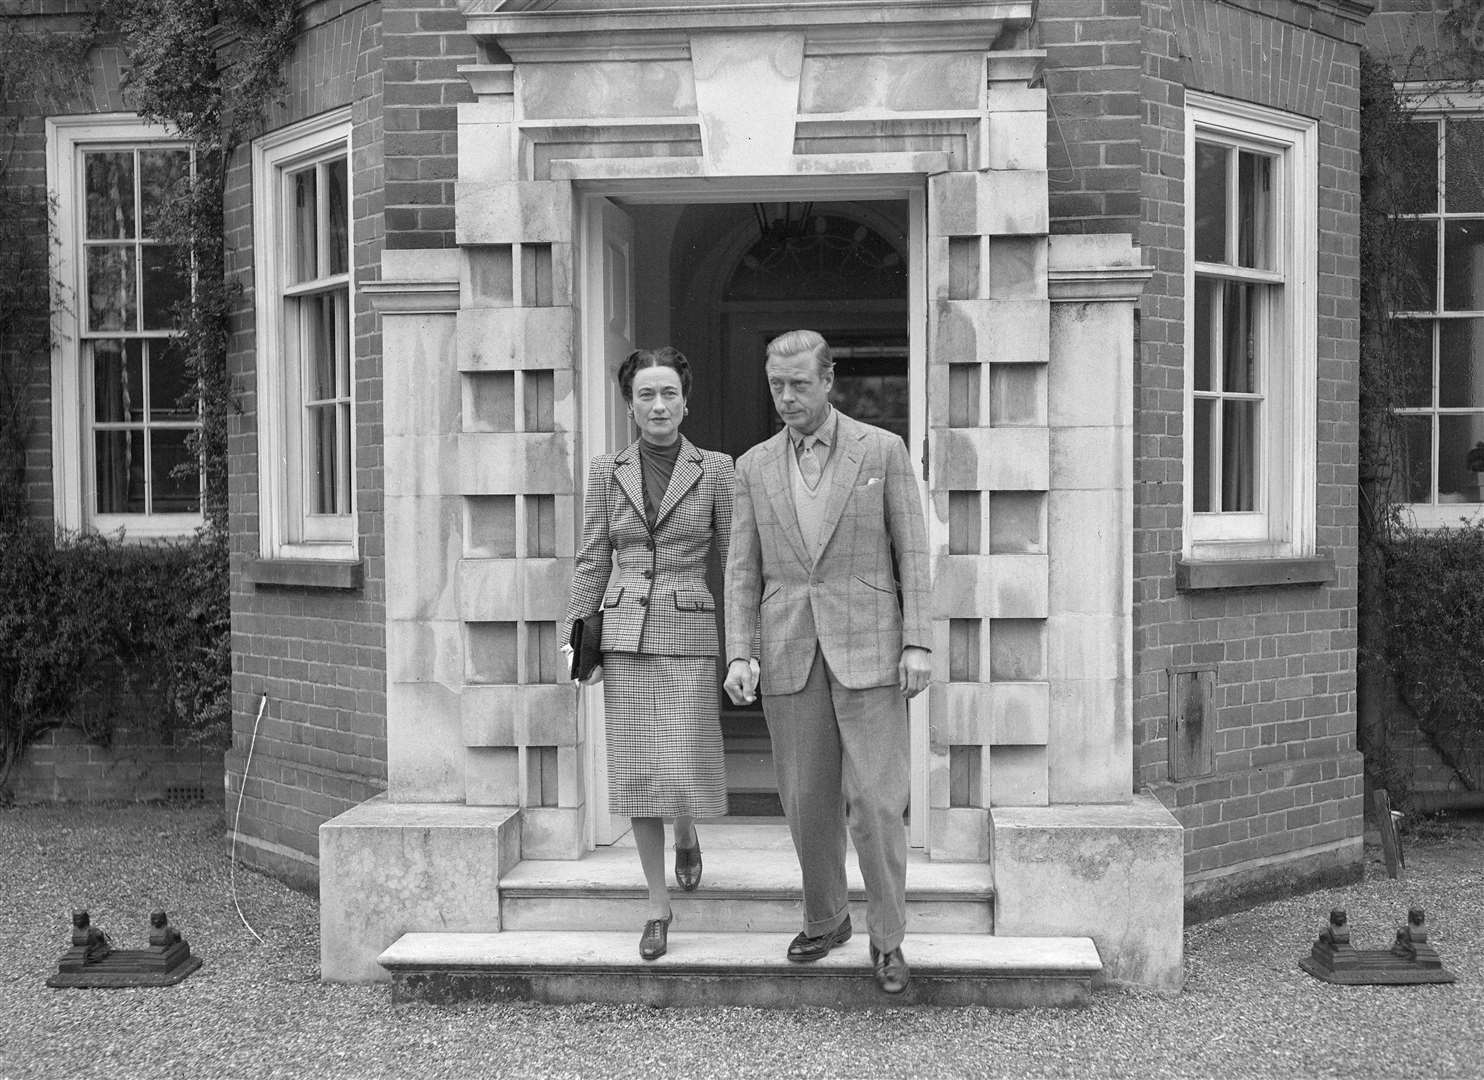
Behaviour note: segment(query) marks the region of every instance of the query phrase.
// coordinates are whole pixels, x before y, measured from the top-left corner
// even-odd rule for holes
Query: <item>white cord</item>
[[[250,742],[249,751],[239,786],[239,796],[235,819],[233,824],[230,861],[230,888],[234,906],[243,924],[259,943],[266,945],[266,942],[248,922],[238,901],[235,880],[237,838],[247,781],[259,728],[268,700],[268,694],[263,692],[261,699]]]

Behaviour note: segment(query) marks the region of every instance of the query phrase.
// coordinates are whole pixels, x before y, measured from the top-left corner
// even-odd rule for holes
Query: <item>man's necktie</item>
[[[815,435],[806,435],[802,441],[802,446],[798,459],[800,473],[809,490],[814,490],[818,485],[822,472],[822,465],[815,451],[815,446],[818,440]]]

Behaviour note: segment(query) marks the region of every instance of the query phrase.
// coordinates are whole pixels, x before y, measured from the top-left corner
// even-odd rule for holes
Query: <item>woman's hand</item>
[[[602,681],[603,677],[603,666],[600,664],[595,666],[591,673],[586,679],[580,680],[580,684],[587,686],[594,685]]]

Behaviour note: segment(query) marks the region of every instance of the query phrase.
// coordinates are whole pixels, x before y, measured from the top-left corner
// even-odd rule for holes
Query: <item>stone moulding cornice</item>
[[[1058,302],[1098,301],[1103,302],[1138,302],[1144,287],[1153,274],[1153,267],[1117,265],[1101,267],[1075,267],[1055,268],[1048,270],[1048,289],[1050,300]]]
[[[516,59],[532,49],[552,60],[563,50],[562,40],[587,46],[610,47],[609,58],[628,57],[628,49],[663,50],[684,45],[690,33],[701,31],[750,32],[808,29],[831,49],[852,49],[852,39],[868,37],[898,49],[920,48],[981,38],[985,49],[1008,27],[1022,31],[1032,24],[1035,0],[800,0],[745,0],[726,4],[691,0],[621,0],[617,4],[596,0],[460,0],[470,34]]]
[[[382,315],[446,314],[458,312],[460,304],[460,285],[458,281],[381,280],[360,283],[358,290],[369,298],[374,308]]]

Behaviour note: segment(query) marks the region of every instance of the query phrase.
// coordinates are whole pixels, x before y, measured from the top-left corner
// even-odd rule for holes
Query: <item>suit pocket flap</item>
[[[605,596],[603,603],[604,609],[618,606],[622,598],[624,591],[624,586],[619,588]]]
[[[697,590],[677,590],[674,594],[674,601],[676,609],[682,611],[715,612],[715,602],[709,593]]]

